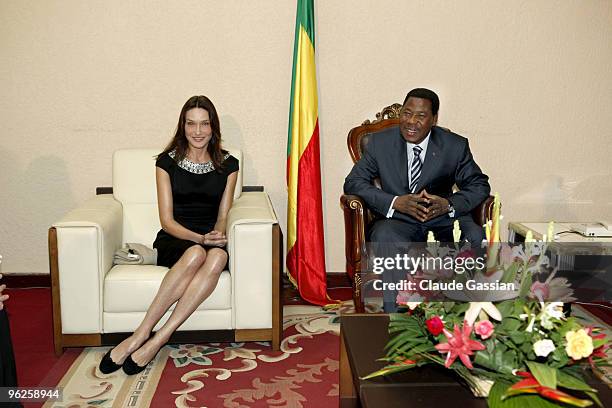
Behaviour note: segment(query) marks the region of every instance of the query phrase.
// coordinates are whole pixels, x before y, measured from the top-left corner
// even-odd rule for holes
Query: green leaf
[[[500,329],[506,332],[511,333],[517,331],[521,325],[521,321],[517,319],[508,317],[504,318],[500,326]]]
[[[463,316],[464,314],[468,309],[470,305],[470,303],[468,302],[463,302],[456,304],[455,307],[454,306],[452,315]]]
[[[521,283],[521,286],[519,292],[519,297],[526,297],[529,293],[531,288],[532,282],[532,277],[530,272],[526,272]]]
[[[599,406],[603,408],[604,407],[602,403],[595,392],[589,391],[585,391],[586,394]]]
[[[561,366],[566,366],[569,362],[570,359],[565,352],[565,350],[559,347],[559,352],[554,354],[554,358],[558,356],[558,364]]]
[[[412,368],[416,365],[399,365],[393,364],[395,365],[390,365],[386,366],[381,369],[376,371],[361,378],[361,379],[365,380],[373,378],[398,372],[404,371],[408,369]]]
[[[516,352],[509,350],[502,344],[498,343],[494,345],[488,344],[486,350],[476,352],[474,358],[474,364],[484,367],[501,374],[509,375],[512,373],[513,369],[517,367],[516,358]]]
[[[412,331],[406,331],[400,333],[391,340],[388,343],[385,347],[386,352],[387,350],[387,355],[392,355],[397,354],[400,349],[407,347],[412,347],[415,345],[420,344],[427,341],[427,339],[420,337],[415,337]]]
[[[514,332],[510,334],[511,341],[518,345],[524,343],[526,337],[524,332],[519,332],[521,331],[517,332]]]
[[[505,271],[501,279],[501,282],[505,283],[514,282],[516,279],[517,272],[519,267],[519,263],[512,263]]]
[[[603,338],[601,339],[597,339],[593,340],[593,348],[596,349],[602,346],[608,342],[609,340],[610,339]]]
[[[513,316],[517,316],[525,312],[525,301],[522,299],[516,299],[513,301],[507,301],[513,304],[512,305],[514,309],[512,313],[510,314]]]
[[[506,351],[502,353],[502,365],[498,367],[498,371],[505,374],[512,374],[513,370],[517,366],[516,361],[516,356],[514,352],[510,351]]]
[[[503,344],[506,348],[511,350],[519,354],[521,353],[521,346],[517,345],[514,343],[508,338],[504,336],[497,336],[496,338],[496,342]]]
[[[566,373],[562,370],[557,370],[557,382],[560,387],[575,390],[585,391],[598,392],[583,381],[583,380],[572,375]]]
[[[504,302],[497,303],[496,306],[503,318],[513,315],[513,302],[509,301],[502,301]]]
[[[568,331],[578,329],[583,327],[578,323],[574,317],[568,317],[561,325],[557,331],[559,335],[561,338],[565,338],[565,336]]]
[[[443,305],[445,314],[447,314],[451,311],[455,304],[454,302],[444,302]]]
[[[406,351],[405,354],[411,356],[428,352],[432,352],[436,350],[434,346],[430,344],[420,344]]]
[[[524,343],[520,346],[520,350],[524,353],[526,354],[532,351],[532,345],[529,343]]]
[[[557,370],[546,365],[532,361],[527,361],[526,363],[529,368],[531,373],[540,384],[549,388],[556,389],[557,385]]]
[[[413,317],[404,313],[393,313],[389,315],[390,321],[391,322],[400,321],[411,322],[415,321]]]

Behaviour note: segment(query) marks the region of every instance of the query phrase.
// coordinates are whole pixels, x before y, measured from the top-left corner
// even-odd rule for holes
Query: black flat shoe
[[[109,374],[114,372],[118,370],[122,367],[122,364],[118,364],[113,361],[110,356],[111,352],[114,349],[111,349],[105,354],[100,362],[99,367],[100,372],[104,374]]]
[[[131,356],[132,355],[128,356],[123,365],[123,370],[125,374],[130,375],[134,375],[139,373],[143,371],[156,357],[159,352],[163,346],[162,346],[148,363],[141,367],[136,363],[133,360]]]

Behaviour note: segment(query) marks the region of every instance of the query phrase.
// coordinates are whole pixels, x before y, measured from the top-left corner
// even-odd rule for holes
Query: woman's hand
[[[214,230],[204,235],[203,235],[200,243],[203,245],[220,247],[224,247],[227,243],[227,239],[224,233]]]
[[[3,295],[2,293],[3,291],[6,287],[6,285],[0,285],[0,310],[2,310],[4,306],[4,301],[6,301],[9,297],[9,295]],[[0,278],[1,280],[2,276],[0,273]]]

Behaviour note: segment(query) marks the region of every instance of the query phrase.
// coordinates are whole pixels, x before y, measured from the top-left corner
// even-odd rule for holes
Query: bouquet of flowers
[[[534,242],[530,236],[526,236],[527,245],[513,248],[499,242],[499,201],[496,195],[492,222],[487,227],[487,267],[464,274],[463,278],[483,282],[496,281],[513,284],[518,289],[497,291],[489,298],[474,298],[471,293],[450,292],[442,299],[436,301],[435,294],[412,291],[399,293],[397,301],[409,307],[408,313],[390,314],[389,332],[392,336],[386,347],[385,367],[365,377],[369,378],[401,371],[428,364],[437,364],[454,371],[467,383],[476,395],[488,397],[490,407],[553,407],[559,404],[586,407],[595,403],[602,406],[595,389],[585,382],[585,370],[596,371],[609,364],[607,356],[608,342],[601,329],[583,324],[575,317],[565,315],[562,301],[572,301],[572,292],[566,279],[555,277],[555,270],[542,282],[538,276],[542,268],[548,265],[545,244],[553,239],[553,225],[542,242]],[[424,279],[432,271],[420,271],[410,279]],[[430,238],[430,251],[439,255],[435,240]],[[457,246],[453,256],[465,256],[464,251]],[[435,274],[442,282],[449,274]]]

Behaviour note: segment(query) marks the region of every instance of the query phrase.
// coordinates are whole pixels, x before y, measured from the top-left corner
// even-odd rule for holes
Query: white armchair
[[[113,157],[113,193],[97,195],[82,206],[70,212],[49,229],[49,251],[52,287],[55,351],[59,356],[65,347],[109,345],[115,344],[135,329],[143,318],[168,268],[152,265],[113,265],[113,253],[126,242],[152,244],[160,227],[157,204],[155,180],[155,157],[160,150],[146,149],[131,149],[116,151]],[[198,342],[203,341],[260,341],[271,340],[275,351],[279,348],[282,331],[282,306],[280,302],[281,233],[276,216],[267,194],[263,192],[242,192],[242,170],[240,170],[233,205],[228,215],[227,234],[228,238],[229,268],[223,272],[214,291],[183,324],[170,341]],[[242,168],[241,151],[229,148],[230,153],[238,159]],[[156,329],[169,317],[169,311],[162,319]]]

